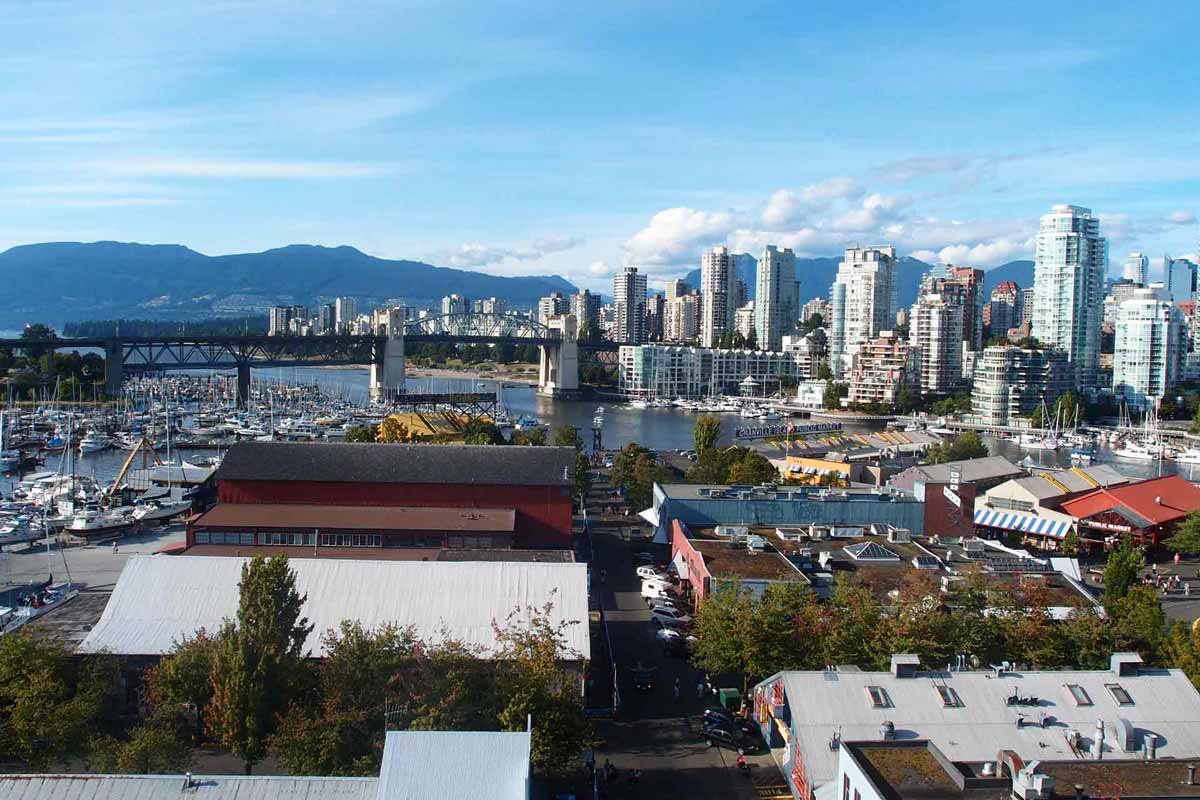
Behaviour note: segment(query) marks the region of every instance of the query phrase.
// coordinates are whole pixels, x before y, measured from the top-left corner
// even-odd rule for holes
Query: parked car
[[[634,554],[634,559],[643,564],[653,564],[654,560],[654,556],[652,553],[645,551],[640,551],[635,553]]]
[[[643,587],[651,585],[658,586],[669,589],[674,589],[676,588],[674,583],[664,578],[656,577],[647,578],[643,577],[642,582]]]
[[[644,663],[639,660],[631,670],[633,685],[636,690],[646,692],[652,692],[655,686],[658,669],[657,665]]]
[[[679,604],[676,600],[668,598],[662,598],[651,601],[649,604],[650,609],[661,608],[669,609],[673,611],[681,610]]]
[[[669,580],[668,576],[664,573],[659,572],[655,567],[648,565],[641,565],[636,568],[636,574],[641,578],[645,580],[652,579],[659,579],[665,581]]]
[[[738,729],[721,725],[712,725],[706,722],[703,726],[703,735],[709,747],[723,747],[735,750],[741,755],[755,752],[759,747],[758,741],[749,737]]]
[[[673,588],[663,584],[657,583],[644,583],[642,587],[641,594],[642,598],[646,601],[648,606],[653,606],[656,601],[667,600],[675,600],[678,596],[678,591]]]
[[[692,617],[681,611],[663,608],[653,608],[650,613],[651,617],[651,621],[654,625],[675,627],[684,626],[689,626],[692,622]]]
[[[753,720],[744,718],[722,707],[711,707],[706,709],[703,714],[703,724],[737,729],[748,736],[754,738],[762,735]]]
[[[690,636],[674,635],[661,640],[663,654],[668,657],[688,659],[691,655],[692,647],[696,639]],[[678,632],[668,628],[662,628],[658,633],[678,634]]]

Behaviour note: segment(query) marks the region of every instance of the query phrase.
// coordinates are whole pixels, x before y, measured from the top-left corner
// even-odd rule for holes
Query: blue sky
[[[849,4],[654,2],[561,3],[345,2],[0,2],[0,247],[47,240],[178,242],[210,254],[257,250],[298,242],[355,246],[369,253],[506,274],[562,274],[582,285],[607,289],[613,270],[632,263],[650,271],[653,286],[696,266],[703,246],[721,243],[754,253],[773,241],[805,255],[830,255],[853,243],[895,243],[902,253],[986,267],[1029,255],[1038,217],[1056,202],[1081,204],[1101,213],[1115,273],[1125,251],[1194,253],[1200,233],[1200,82],[1188,46],[1200,14],[1196,3],[861,3]]]

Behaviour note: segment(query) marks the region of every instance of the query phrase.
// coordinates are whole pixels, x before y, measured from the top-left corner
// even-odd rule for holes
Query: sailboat
[[[19,450],[13,449],[6,449],[8,438],[8,431],[5,418],[5,412],[0,409],[0,472],[11,472],[15,470],[19,467],[21,459],[21,454]]]

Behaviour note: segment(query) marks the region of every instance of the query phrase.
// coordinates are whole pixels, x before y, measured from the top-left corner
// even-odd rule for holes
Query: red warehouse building
[[[1102,543],[1128,534],[1136,544],[1157,545],[1173,534],[1177,525],[1190,513],[1200,509],[1200,488],[1178,475],[1171,475],[1119,486],[1098,489],[1062,503],[1059,510],[1077,519],[1078,534],[1085,544],[1092,542]]]
[[[189,523],[187,537],[189,555],[287,552],[291,555],[363,558],[428,559],[448,550],[571,549],[575,453],[574,448],[334,443],[246,442],[233,446],[216,474],[218,504]]]

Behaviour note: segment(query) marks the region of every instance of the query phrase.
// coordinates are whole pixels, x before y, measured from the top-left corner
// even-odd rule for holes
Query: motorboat
[[[16,607],[0,607],[0,635],[14,633],[30,621],[48,612],[78,595],[80,591],[69,584],[52,584],[52,575],[50,580],[31,588],[32,591],[24,596]]]
[[[1168,459],[1176,462],[1182,464],[1196,465],[1200,464],[1200,448],[1191,447],[1168,456]]]
[[[10,472],[15,470],[19,467],[21,460],[21,454],[19,450],[6,450],[0,451],[0,472]]]
[[[77,513],[70,524],[64,528],[63,532],[86,539],[125,533],[138,525],[139,521],[132,516],[132,507],[120,507],[111,509],[88,509]]]
[[[111,441],[99,436],[93,432],[89,432],[79,441],[79,452],[81,455],[91,453],[100,452],[111,448]]]
[[[1152,448],[1139,441],[1127,441],[1121,447],[1113,449],[1112,453],[1113,457],[1142,461],[1154,461],[1163,457],[1163,451],[1161,446]]]
[[[165,521],[189,512],[193,503],[189,500],[173,500],[169,498],[161,498],[139,501],[135,506],[131,515],[138,523],[147,524]]]

